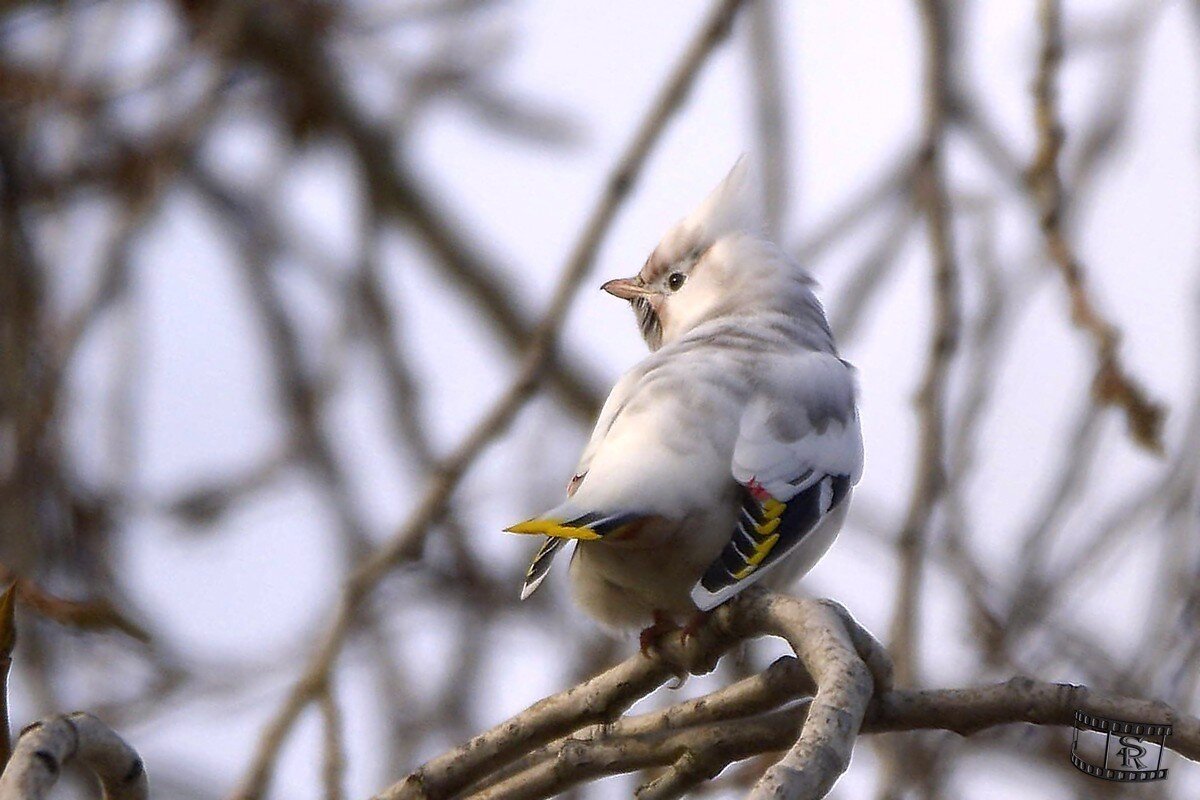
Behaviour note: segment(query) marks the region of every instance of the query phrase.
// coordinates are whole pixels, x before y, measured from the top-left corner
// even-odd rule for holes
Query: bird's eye
[[[674,272],[669,275],[667,282],[668,288],[672,291],[678,291],[684,284],[687,276],[679,272]]]

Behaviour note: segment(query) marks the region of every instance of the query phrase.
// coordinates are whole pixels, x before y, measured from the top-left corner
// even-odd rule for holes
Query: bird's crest
[[[684,221],[684,226],[701,233],[701,238],[708,241],[714,241],[727,234],[742,231],[759,232],[764,226],[756,175],[749,157],[743,153],[738,159],[724,179],[713,189],[705,199]]]

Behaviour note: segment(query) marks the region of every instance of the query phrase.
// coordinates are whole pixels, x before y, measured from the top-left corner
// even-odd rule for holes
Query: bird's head
[[[764,224],[757,208],[757,194],[747,159],[744,155],[697,209],[674,226],[659,243],[636,276],[607,281],[602,288],[617,297],[630,301],[637,315],[642,334],[652,351],[682,336],[697,325],[718,317],[761,310],[777,301],[773,298],[793,280],[802,276],[778,250],[764,238]]]

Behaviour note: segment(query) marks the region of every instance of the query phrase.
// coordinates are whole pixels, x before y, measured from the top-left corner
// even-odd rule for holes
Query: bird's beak
[[[639,283],[636,278],[623,278],[611,280],[603,284],[601,289],[619,298],[631,301],[641,297],[648,297],[654,293]]]

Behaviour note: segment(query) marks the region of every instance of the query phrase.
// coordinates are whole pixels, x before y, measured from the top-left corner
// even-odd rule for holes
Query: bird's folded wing
[[[641,375],[641,371],[635,368],[621,377],[615,385],[605,402],[572,478],[568,484],[568,494],[573,495],[579,484],[586,475],[596,452],[603,443],[610,429],[624,408]]]
[[[862,439],[855,407],[852,368],[832,355],[810,353],[790,358],[763,381],[763,389],[747,407],[741,421],[732,464],[733,478],[743,487],[742,501],[730,540],[693,589],[691,596],[701,610],[711,609],[759,579],[792,552],[845,497],[862,472]]]

